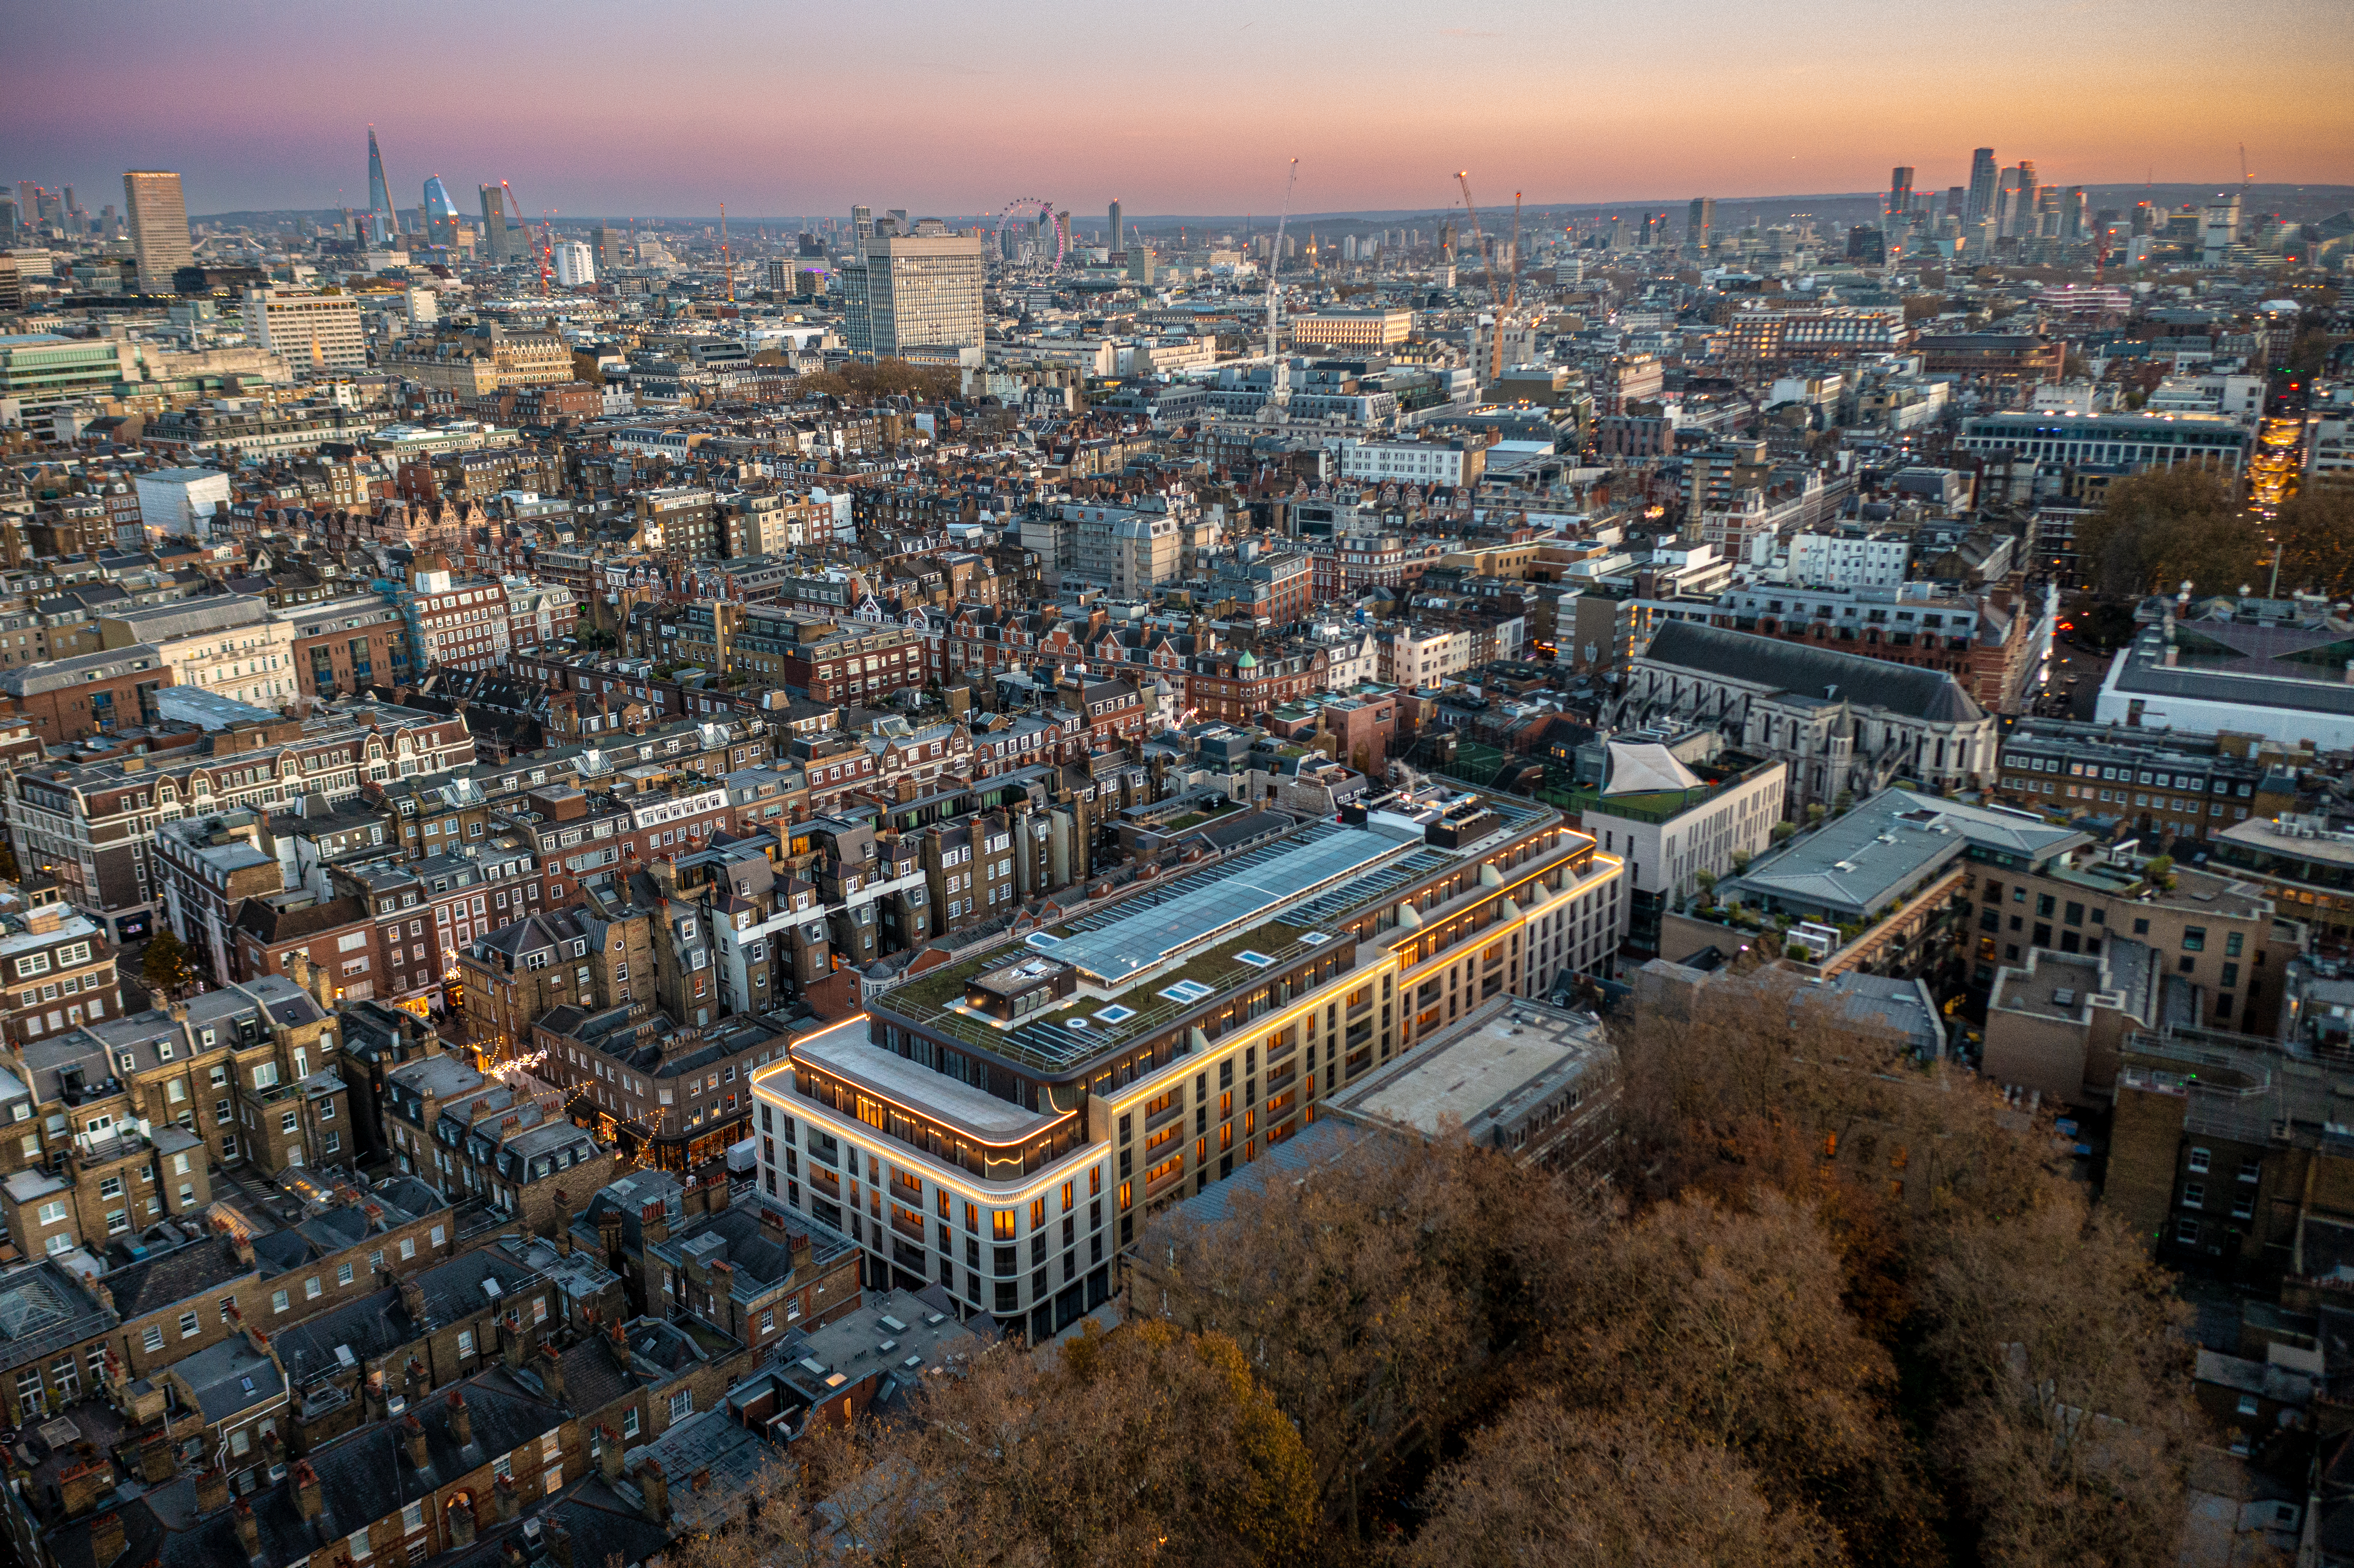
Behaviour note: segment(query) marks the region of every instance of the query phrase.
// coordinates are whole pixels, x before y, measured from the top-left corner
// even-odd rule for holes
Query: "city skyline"
[[[585,0],[560,32],[513,13],[465,14],[468,48],[539,63],[487,90],[463,71],[405,78],[406,39],[459,15],[439,5],[395,5],[363,20],[254,0],[227,9],[249,27],[172,11],[121,13],[40,13],[19,23],[16,79],[0,117],[13,178],[99,189],[132,166],[180,169],[192,213],[367,206],[364,141],[371,121],[382,139],[392,200],[409,207],[431,175],[458,190],[508,178],[527,214],[835,213],[858,201],[944,213],[981,213],[1027,193],[1094,214],[1116,193],[1132,216],[1273,212],[1287,157],[1301,158],[1300,211],[1444,210],[1456,168],[1469,167],[1483,204],[1523,189],[1532,206],[1656,201],[1675,191],[1735,193],[1741,200],[1884,188],[1891,164],[1912,164],[1924,191],[1966,183],[1973,147],[2034,160],[2047,183],[2237,185],[2242,143],[2262,183],[2354,184],[2354,111],[2332,88],[2354,64],[2354,45],[2326,0],[2274,0],[2236,13],[2234,53],[2135,48],[2134,37],[2182,38],[2204,13],[2184,4],[1973,6],[1988,37],[2031,29],[2034,51],[1923,75],[1889,51],[1879,7],[1826,0],[1766,16],[1696,0],[1563,30],[1559,15],[1519,2],[1477,6],[1443,29],[1400,5],[1311,6],[1277,16],[1220,5],[1102,26],[1056,26],[1052,5],[1018,36],[933,5],[872,17],[688,9],[678,37],[725,23],[730,48],[650,55],[619,7]],[[630,87],[617,113],[581,114],[579,93],[603,80]],[[881,62],[856,71],[794,76],[801,58]],[[91,115],[100,60],[119,93],[108,116]],[[1130,82],[1103,104],[1071,84]],[[1191,109],[1175,132],[1160,88]]]

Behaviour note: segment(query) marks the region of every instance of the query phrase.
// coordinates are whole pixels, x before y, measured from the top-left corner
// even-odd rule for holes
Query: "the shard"
[[[369,241],[379,244],[389,244],[398,238],[398,223],[387,182],[376,132],[372,125],[368,129],[369,205],[367,221]]]

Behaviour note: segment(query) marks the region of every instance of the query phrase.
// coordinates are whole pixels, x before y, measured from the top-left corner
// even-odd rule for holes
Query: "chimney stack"
[[[197,1472],[195,1485],[196,1507],[200,1515],[211,1513],[227,1505],[230,1498],[228,1484],[225,1472],[216,1467]]]
[[[402,1277],[397,1282],[403,1308],[409,1318],[413,1328],[420,1331],[427,1328],[426,1304],[421,1286],[412,1277]]]
[[[257,1559],[260,1556],[258,1524],[250,1506],[240,1499],[235,1506],[234,1514],[235,1530],[239,1542],[249,1561]]]
[[[500,1477],[494,1481],[493,1493],[497,1516],[501,1522],[512,1521],[516,1516],[518,1506],[517,1489],[511,1477]]]
[[[125,1527],[119,1512],[111,1510],[92,1522],[89,1539],[90,1550],[96,1568],[109,1568],[123,1552],[125,1546]]]
[[[461,1448],[472,1443],[471,1414],[461,1391],[452,1390],[447,1400],[450,1427],[453,1440]]]
[[[540,1353],[542,1361],[538,1370],[546,1396],[550,1402],[562,1406],[566,1402],[566,1386],[561,1361],[552,1344],[543,1344]]]
[[[477,1527],[474,1510],[471,1503],[451,1507],[446,1514],[452,1545],[461,1548],[471,1545],[473,1542]]]
[[[550,1552],[558,1568],[574,1568],[573,1544],[568,1530],[559,1522],[551,1522],[546,1532]]]
[[[599,1453],[600,1470],[609,1485],[621,1479],[623,1454],[622,1439],[619,1432],[609,1425],[600,1425],[597,1433]]]
[[[430,1463],[425,1431],[416,1414],[412,1411],[403,1417],[403,1438],[413,1467],[420,1472],[429,1468]]]
[[[292,1475],[295,1484],[295,1497],[300,1516],[306,1521],[316,1520],[323,1513],[323,1496],[315,1470],[303,1459],[293,1466]]]
[[[502,1359],[510,1371],[522,1370],[527,1359],[527,1345],[518,1313],[510,1310],[498,1320]]]
[[[670,1517],[666,1477],[658,1460],[649,1457],[641,1460],[633,1477],[642,1495],[642,1511],[649,1521],[658,1525],[666,1525]]]

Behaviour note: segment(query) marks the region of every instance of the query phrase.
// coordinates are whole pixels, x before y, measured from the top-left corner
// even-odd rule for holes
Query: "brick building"
[[[152,645],[138,644],[12,669],[0,669],[0,693],[16,698],[16,708],[44,744],[59,744],[154,723],[154,693],[174,683],[174,672]]]

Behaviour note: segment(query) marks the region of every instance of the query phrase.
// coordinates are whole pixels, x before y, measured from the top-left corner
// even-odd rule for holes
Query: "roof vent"
[[[495,1277],[483,1279],[481,1283],[482,1288],[486,1297],[494,1300],[501,1298],[503,1291],[499,1281]]]
[[[2070,1007],[2075,1004],[2076,993],[2073,989],[2060,989],[2053,992],[2052,1000],[2055,1005],[2062,1007]]]

